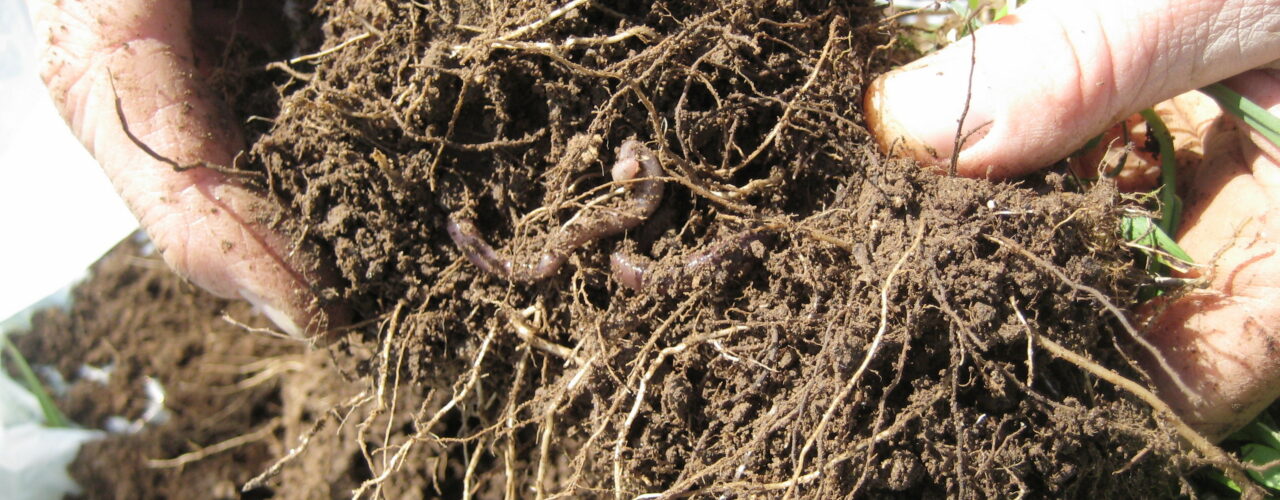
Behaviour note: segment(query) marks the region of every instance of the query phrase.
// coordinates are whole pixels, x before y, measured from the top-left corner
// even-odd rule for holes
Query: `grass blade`
[[[1181,202],[1177,195],[1177,184],[1176,161],[1172,137],[1166,125],[1156,112],[1151,107],[1140,111],[1141,116],[1145,119],[1150,133],[1154,138],[1158,145],[1161,164],[1161,184],[1159,198],[1161,205],[1161,217],[1159,223],[1160,228],[1167,234],[1175,234],[1179,225],[1182,207]]]
[[[1126,216],[1121,221],[1121,229],[1125,240],[1160,251],[1177,260],[1177,262],[1171,261],[1160,253],[1153,253],[1152,257],[1161,263],[1171,268],[1184,270],[1190,265],[1194,265],[1194,260],[1166,233],[1148,217],[1142,216]]]
[[[1255,103],[1220,83],[1215,83],[1199,90],[1212,98],[1227,112],[1239,117],[1247,124],[1256,130],[1274,145],[1280,147],[1280,119]]]
[[[1280,450],[1266,446],[1255,444],[1247,444],[1242,447],[1242,456],[1247,463],[1256,466],[1267,464],[1273,464],[1280,460]],[[1280,489],[1280,466],[1274,466],[1264,469],[1250,469],[1246,471],[1249,476],[1258,483],[1273,489]]]
[[[3,338],[6,350],[9,354],[29,391],[36,397],[45,418],[45,426],[57,428],[70,427],[70,423],[57,407],[21,353],[6,335]]]

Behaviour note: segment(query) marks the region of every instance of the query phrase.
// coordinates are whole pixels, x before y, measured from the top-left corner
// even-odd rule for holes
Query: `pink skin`
[[[184,165],[202,162],[227,166],[245,146],[237,124],[203,83],[194,59],[191,4],[178,0],[92,0],[76,1],[28,0],[38,39],[45,44],[41,71],[58,109],[86,148],[94,155],[171,267],[196,284],[219,296],[250,300],[282,329],[295,336],[316,335],[342,322],[347,314],[340,305],[321,306],[313,289],[326,283],[330,275],[322,264],[304,260],[287,239],[267,226],[279,208],[221,173],[202,167],[180,172],[146,154],[126,136],[114,104],[118,95],[130,131],[153,150]]]
[[[1235,0],[1126,2],[1039,0],[1018,11],[1015,18],[978,30],[973,98],[964,130],[977,131],[961,149],[957,170],[963,175],[996,179],[1022,175],[1057,161],[1109,126],[1143,108],[1219,80],[1275,113],[1280,113],[1280,72],[1274,69],[1280,49],[1280,1]],[[1209,265],[1202,274],[1211,286],[1166,303],[1150,305],[1139,315],[1150,320],[1144,333],[1203,402],[1193,404],[1150,359],[1144,361],[1157,381],[1157,392],[1191,424],[1212,439],[1220,439],[1245,423],[1280,395],[1280,228],[1280,151],[1230,117],[1219,116],[1213,106],[1187,106],[1174,103],[1161,112],[1187,126],[1180,128],[1196,142],[1203,143],[1204,162],[1186,165],[1179,174],[1186,208],[1177,240],[1197,262]],[[941,168],[948,165],[969,75],[971,40],[966,40],[886,75],[872,84],[866,97],[868,120],[882,147]]]
[[[502,256],[489,245],[472,222],[464,218],[450,217],[446,224],[447,233],[473,264],[486,272],[514,281],[538,281],[555,275],[573,251],[591,241],[616,234],[638,226],[656,210],[661,200],[663,191],[663,171],[654,154],[638,141],[628,139],[620,148],[617,161],[611,170],[614,182],[625,182],[630,192],[624,206],[620,208],[598,207],[581,213],[551,236],[547,243],[548,250],[539,256],[536,262],[519,262]]]

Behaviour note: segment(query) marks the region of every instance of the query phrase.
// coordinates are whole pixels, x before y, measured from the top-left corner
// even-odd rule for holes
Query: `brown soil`
[[[158,256],[145,251],[134,240],[127,240],[94,266],[90,279],[76,288],[71,310],[45,310],[34,316],[32,332],[13,339],[32,364],[51,366],[69,382],[68,391],[55,401],[68,417],[86,427],[103,428],[109,416],[140,420],[147,404],[146,378],[155,379],[164,389],[169,418],[132,434],[117,434],[85,445],[70,471],[88,498],[271,498],[272,488],[257,488],[241,496],[240,487],[285,453],[311,425],[311,420],[359,391],[360,385],[347,382],[333,369],[326,352],[309,350],[292,341],[260,333],[246,333],[243,323],[264,324],[246,305],[219,300],[194,288],[169,270]],[[332,489],[336,497],[352,488],[350,457],[357,453],[352,433],[330,432],[313,437],[318,446],[342,457],[298,461],[283,475],[312,495]],[[112,368],[106,385],[78,376],[82,365]]]
[[[335,292],[365,321],[320,352],[242,331],[218,318],[226,304],[188,296],[172,277],[135,278],[120,289],[81,293],[81,303],[64,322],[109,322],[84,359],[66,334],[43,349],[67,360],[140,362],[121,383],[155,375],[172,389],[176,420],[139,436],[116,437],[84,453],[77,471],[103,490],[183,497],[184,487],[227,495],[287,456],[254,495],[305,499],[379,493],[389,498],[476,495],[486,497],[766,494],[770,496],[1169,497],[1186,490],[1184,476],[1199,464],[1140,401],[1027,343],[1042,335],[1132,379],[1144,380],[1124,354],[1128,336],[1095,300],[1048,271],[1044,261],[1123,308],[1133,304],[1138,277],[1129,254],[1115,239],[1117,195],[1103,185],[1082,191],[1059,174],[1003,185],[941,176],[879,157],[859,122],[862,85],[892,62],[891,34],[868,2],[774,1],[584,3],[551,20],[559,1],[449,4],[347,0],[316,7],[324,56],[252,74],[257,88],[227,87],[238,110],[275,119],[249,121],[252,166],[267,174],[261,186],[297,215],[286,222],[316,254],[337,262],[344,283]],[[598,193],[619,144],[630,137],[647,142],[671,177],[661,209],[641,228],[585,246],[555,277],[536,283],[509,283],[471,266],[444,231],[446,217],[457,212],[473,217],[494,243],[516,256],[535,255],[551,233]],[[665,293],[631,291],[610,278],[609,253],[621,248],[652,258],[662,270],[745,229],[769,235],[748,248],[748,267],[700,276]],[[175,469],[127,468],[129,475],[111,476],[127,457],[168,458],[273,425],[259,440]],[[174,329],[201,332],[174,338],[140,327],[174,315],[193,318]],[[137,409],[121,401],[71,412],[83,422]],[[287,361],[282,373],[253,377]],[[222,80],[247,81],[232,70]]]

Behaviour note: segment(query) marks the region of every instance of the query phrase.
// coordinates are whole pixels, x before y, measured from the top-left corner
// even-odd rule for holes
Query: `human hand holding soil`
[[[244,146],[238,125],[202,81],[190,1],[154,0],[59,2],[48,0],[29,1],[38,39],[45,44],[41,71],[58,109],[87,149],[94,155],[162,254],[166,262],[192,282],[221,297],[246,299],[255,304],[278,326],[293,335],[316,334],[342,321],[344,314],[337,305],[320,306],[318,291],[328,276],[324,265],[294,245],[271,225],[280,216],[278,207],[216,168],[176,168],[155,155],[180,165],[229,165]],[[138,141],[155,151],[152,155],[139,146]]]
[[[1280,1],[1219,1],[1077,2],[1040,0],[981,30],[974,36],[879,78],[869,89],[866,100],[868,120],[882,148],[943,169],[949,167],[972,70],[972,96],[960,136],[965,137],[955,168],[959,175],[1000,179],[1026,174],[1067,156],[1109,126],[1156,102],[1220,81],[1270,111],[1280,114],[1280,70],[1274,69],[1280,53]],[[1144,333],[1202,401],[1195,405],[1150,358],[1144,360],[1160,394],[1192,427],[1217,440],[1245,424],[1280,395],[1280,196],[1280,149],[1239,121],[1186,96],[1162,107],[1167,123],[1203,147],[1203,159],[1195,163],[1180,161],[1179,190],[1186,206],[1177,241],[1203,267],[1189,275],[1206,279],[1209,286],[1146,308]]]
[[[201,164],[230,165],[244,144],[237,127],[199,78],[189,2],[153,0],[68,2],[30,0],[41,38],[48,45],[43,72],[59,109],[129,203],[169,263],[195,283],[221,296],[250,299],[290,333],[318,332],[329,315],[319,309],[316,290],[325,277],[323,265],[295,249],[268,225],[278,215],[274,206],[224,173],[206,167],[179,171],[145,151],[126,134],[126,128],[157,153],[182,165]],[[1065,156],[1108,125],[1158,100],[1231,76],[1230,85],[1266,107],[1280,108],[1280,77],[1275,70],[1247,71],[1272,62],[1279,51],[1277,2],[1147,2],[1116,5],[1042,0],[979,32],[971,109],[965,119],[966,140],[956,168],[963,175],[1002,178],[1026,173]],[[1233,120],[1207,117],[1194,108],[1183,118],[1205,141],[1205,162],[1184,173],[1186,212],[1179,243],[1199,262],[1210,264],[1201,274],[1212,281],[1209,289],[1191,292],[1157,311],[1147,333],[1206,403],[1198,408],[1174,389],[1161,391],[1195,426],[1218,438],[1246,420],[1280,394],[1280,361],[1268,354],[1275,340],[1268,332],[1280,325],[1279,258],[1270,216],[1278,210],[1268,196],[1280,183],[1279,152]],[[883,144],[935,165],[948,164],[968,86],[971,42],[964,41],[881,80],[869,94],[872,121]]]

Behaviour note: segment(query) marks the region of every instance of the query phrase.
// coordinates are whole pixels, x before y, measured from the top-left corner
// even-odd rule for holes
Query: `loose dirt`
[[[1042,350],[1032,339],[1047,338],[1133,380],[1145,380],[1126,354],[1136,347],[1098,300],[1067,283],[1091,287],[1123,310],[1134,303],[1140,276],[1116,232],[1119,196],[1105,184],[1086,187],[1058,173],[1002,184],[938,176],[876,153],[858,114],[864,83],[903,57],[871,2],[822,1],[429,3],[352,0],[317,5],[293,36],[305,60],[262,67],[272,52],[237,38],[231,64],[217,75],[253,142],[245,166],[263,174],[260,186],[295,216],[282,222],[305,250],[336,263],[343,282],[331,294],[352,305],[362,323],[327,338],[330,347],[314,352],[232,326],[219,316],[249,317],[240,307],[196,297],[171,277],[127,285],[164,308],[131,298],[94,346],[137,346],[84,358],[146,361],[124,383],[148,373],[174,388],[210,389],[200,403],[173,396],[176,421],[138,436],[116,437],[85,452],[77,475],[116,491],[183,497],[180,483],[231,497],[250,477],[272,470],[250,494],[283,498],[460,496],[497,497],[777,496],[1168,497],[1187,492],[1185,476],[1200,465],[1140,400]],[[537,283],[511,283],[473,267],[443,229],[452,213],[471,218],[502,252],[522,259],[538,255],[552,232],[610,188],[607,177],[619,144],[637,138],[655,151],[669,179],[661,208],[640,228],[587,245],[557,275]],[[632,291],[611,278],[609,254],[620,249],[649,258],[659,273],[746,230],[765,235],[739,251],[740,259],[665,290]],[[265,428],[260,439],[174,468],[128,469],[128,457],[171,458]],[[102,291],[81,293],[81,303],[65,322],[111,321]],[[132,408],[123,402],[71,412],[85,422]],[[135,325],[168,315],[198,316],[187,323],[156,326],[147,337]],[[75,336],[43,350],[75,361]]]

